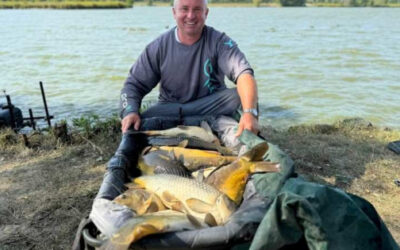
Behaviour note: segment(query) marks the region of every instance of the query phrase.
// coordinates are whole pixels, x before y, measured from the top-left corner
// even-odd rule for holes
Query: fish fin
[[[190,209],[196,212],[201,213],[208,213],[213,207],[212,205],[201,200],[195,198],[191,198],[186,200],[186,203]]]
[[[186,148],[189,144],[189,140],[185,139],[186,140],[182,140],[177,146],[178,147]]]
[[[174,150],[172,148],[172,150],[167,153],[169,154],[167,154],[170,159],[173,160],[177,160],[177,158],[176,158]]]
[[[181,201],[177,199],[174,195],[167,191],[166,191],[162,193],[162,198],[166,206],[173,210],[187,213],[188,212],[186,208],[184,206]]]
[[[197,173],[196,180],[200,182],[203,182],[204,180],[204,169],[201,169],[197,171]]]
[[[195,226],[197,228],[201,228],[203,227],[201,223],[197,218],[192,215],[188,214],[186,214],[187,219],[189,220],[191,224]]]
[[[134,211],[138,214],[136,215],[142,215],[148,212],[149,208],[151,205],[151,198],[149,198],[142,204],[143,205],[136,209],[138,210]]]
[[[149,198],[144,202],[142,208],[141,207],[140,211],[137,211],[138,215],[141,215],[146,213],[150,213],[157,212],[161,210],[163,210],[163,208],[158,205],[156,199],[159,199],[153,194],[151,194]]]
[[[200,127],[202,128],[209,133],[213,134],[212,133],[212,130],[208,123],[207,122],[203,120],[202,122],[201,120]]]
[[[246,161],[259,161],[263,160],[263,157],[266,152],[267,152],[268,148],[268,143],[266,142],[261,142],[252,148],[240,157],[242,159]]]
[[[134,229],[133,234],[133,241],[130,243],[132,243],[148,235],[154,234],[160,232],[162,232],[163,229],[162,228],[158,228],[155,226],[151,224],[145,222],[145,223],[137,225]]]
[[[211,128],[207,122],[203,120],[200,125],[200,127],[204,129],[208,134],[212,135],[215,139],[213,142],[214,143],[218,146],[221,146],[220,142],[217,137],[213,134],[213,132]]]
[[[207,213],[204,219],[205,223],[210,226],[212,227],[213,226],[217,226],[218,224],[215,218],[211,213]]]
[[[266,162],[263,161],[259,162],[254,162],[251,167],[250,169],[251,173],[255,173],[272,172],[279,172],[280,170],[280,164],[278,163]]]

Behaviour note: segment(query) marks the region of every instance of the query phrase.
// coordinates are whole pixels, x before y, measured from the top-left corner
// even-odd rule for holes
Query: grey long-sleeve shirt
[[[120,106],[121,110],[121,117],[125,117],[129,113],[134,112],[138,112],[143,98],[147,94],[160,82],[159,102],[165,102],[186,103],[208,95],[226,88],[224,80],[224,76],[226,76],[235,83],[240,74],[245,72],[253,75],[253,70],[243,54],[233,40],[225,34],[218,31],[206,25],[203,30],[201,38],[194,44],[189,46],[178,42],[175,36],[175,27],[161,35],[147,46],[138,59],[133,65],[131,69],[128,77],[121,92]]]

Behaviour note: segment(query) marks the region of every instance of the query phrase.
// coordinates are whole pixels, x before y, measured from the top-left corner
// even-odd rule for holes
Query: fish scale
[[[199,199],[209,203],[213,204],[216,200],[221,194],[218,190],[211,186],[205,183],[199,182],[193,179],[171,175],[163,174],[151,176],[142,176],[135,179],[135,183],[140,185],[151,191],[161,194],[166,191],[167,191],[174,195],[175,194],[185,200],[192,198]]]

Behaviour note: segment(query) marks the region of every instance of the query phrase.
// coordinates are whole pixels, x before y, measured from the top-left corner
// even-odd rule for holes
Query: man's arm
[[[253,109],[257,108],[258,99],[256,82],[254,78],[251,74],[245,73],[239,76],[236,83],[237,85],[237,90],[240,97],[241,102],[243,110],[248,109]],[[256,134],[259,132],[258,116],[257,118],[252,114],[247,112],[242,114],[237,131],[236,136],[240,136],[243,130],[247,129],[251,131]]]
[[[141,120],[140,118],[139,111],[142,99],[148,93],[155,87],[160,79],[160,74],[158,66],[157,54],[158,50],[158,45],[157,41],[154,41],[146,47],[146,48],[132,67],[128,77],[121,92],[120,103],[121,112],[120,113],[122,119],[121,124],[121,129],[124,134],[131,126],[137,131],[140,127]]]

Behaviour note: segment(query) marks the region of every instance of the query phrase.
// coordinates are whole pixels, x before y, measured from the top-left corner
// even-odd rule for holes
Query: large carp
[[[206,127],[206,129],[202,127],[194,126],[185,126],[181,125],[174,128],[163,130],[158,130],[138,131],[134,131],[130,130],[124,133],[129,134],[144,134],[150,136],[161,136],[176,137],[181,136],[197,138],[210,143],[214,143],[218,145],[220,145],[220,143],[218,139],[212,132],[208,125],[203,127]]]
[[[207,176],[204,182],[214,187],[226,195],[237,204],[241,202],[246,184],[249,176],[254,173],[277,172],[280,170],[280,164],[262,161],[252,161],[257,160],[265,153],[268,148],[267,143],[260,143],[254,147],[231,164],[220,167],[214,168],[214,170],[207,169],[203,172],[208,172]]]
[[[226,223],[232,213],[236,210],[236,205],[227,196],[208,184],[196,181],[197,180],[171,175],[162,175],[142,176],[134,179],[134,184],[158,195],[166,207],[187,213],[196,217],[204,221],[209,225],[222,225]]]
[[[195,149],[191,149],[179,147],[175,147],[161,146],[162,147],[152,149],[157,150],[161,153],[163,150],[165,155],[172,155],[176,159],[180,161],[187,169],[191,171],[195,171],[201,168],[204,168],[212,166],[220,166],[228,164],[236,160],[238,158],[235,156],[224,156],[219,153],[215,151],[210,151]]]
[[[217,151],[223,155],[234,155],[231,149],[229,149],[229,148],[212,143],[194,137],[180,136],[173,137],[163,136],[150,136],[147,138],[147,142],[149,145],[156,146],[177,146],[187,148],[191,148],[207,150],[212,150]]]
[[[131,218],[111,237],[102,249],[123,250],[127,249],[133,243],[148,235],[169,232],[188,230],[192,230],[207,227],[207,225],[197,220],[191,216],[177,211],[167,210],[157,212]]]

